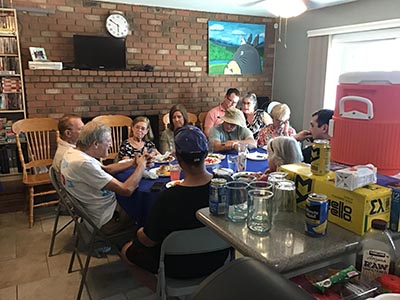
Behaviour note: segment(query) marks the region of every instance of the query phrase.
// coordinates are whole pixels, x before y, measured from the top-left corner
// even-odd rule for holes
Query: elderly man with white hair
[[[237,150],[239,144],[247,144],[249,149],[256,148],[257,144],[253,137],[252,133],[246,126],[246,121],[242,112],[234,107],[229,107],[231,108],[227,109],[224,116],[219,116],[223,123],[219,124],[211,128],[209,134],[209,140],[214,152],[220,152],[233,150]]]

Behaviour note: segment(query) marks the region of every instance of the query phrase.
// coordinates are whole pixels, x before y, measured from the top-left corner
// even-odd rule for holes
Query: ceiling
[[[269,17],[273,17],[274,15],[268,12],[265,7],[265,1],[270,1],[268,0],[212,0],[202,0],[198,1],[192,0],[96,0],[102,2],[107,2],[122,3],[140,5],[149,6],[170,8],[199,11],[212,12],[231,14],[236,14]],[[358,0],[303,0],[309,9],[316,9],[356,1]]]

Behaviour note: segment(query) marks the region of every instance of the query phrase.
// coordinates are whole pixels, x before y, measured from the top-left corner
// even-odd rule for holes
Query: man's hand
[[[135,152],[135,160],[137,167],[140,167],[144,169],[146,166],[147,160],[146,155],[147,153],[143,155],[139,154],[136,154]]]
[[[310,131],[308,130],[303,130],[297,133],[297,134],[293,136],[297,141],[301,142],[307,139],[313,138],[312,137],[312,135]]]

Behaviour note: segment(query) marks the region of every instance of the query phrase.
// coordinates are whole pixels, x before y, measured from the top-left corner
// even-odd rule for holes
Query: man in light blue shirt
[[[246,126],[246,122],[243,113],[239,110],[233,107],[229,107],[226,111],[224,116],[220,116],[220,119],[224,122],[215,126],[210,129],[209,136],[210,145],[211,145],[214,152],[222,152],[226,151],[237,150],[239,144],[247,144],[249,149],[256,148],[257,144],[253,137],[252,133]]]

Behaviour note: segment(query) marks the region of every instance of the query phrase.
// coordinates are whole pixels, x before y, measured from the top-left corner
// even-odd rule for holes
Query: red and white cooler
[[[341,74],[337,88],[336,104],[333,118],[330,123],[331,147],[331,160],[350,165],[355,165],[372,163],[377,167],[379,173],[390,175],[400,173],[400,72],[357,72]]]

